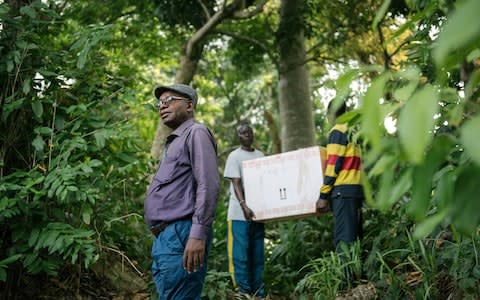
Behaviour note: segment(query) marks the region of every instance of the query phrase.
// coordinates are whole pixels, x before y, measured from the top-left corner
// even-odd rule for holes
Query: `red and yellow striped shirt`
[[[361,183],[361,150],[359,145],[348,140],[347,132],[348,128],[346,124],[336,124],[330,131],[327,147],[327,159],[323,185],[320,190],[320,199],[329,199],[332,190],[348,197],[363,197],[363,189]]]

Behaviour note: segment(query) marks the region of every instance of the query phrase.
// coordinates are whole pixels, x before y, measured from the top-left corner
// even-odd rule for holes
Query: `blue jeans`
[[[181,220],[168,225],[166,229],[155,238],[152,248],[152,259],[153,257],[152,272],[153,278],[155,282],[159,296],[159,300],[182,300],[187,299],[200,300],[202,290],[204,281],[206,275],[207,261],[210,239],[207,242],[207,248],[205,252],[205,264],[198,270],[189,274],[183,269],[183,256],[185,247],[189,237],[190,229],[192,224],[191,220]]]
[[[227,251],[229,270],[235,288],[239,289],[240,292],[261,297],[265,297],[265,293],[263,285],[264,257],[264,240],[265,232],[264,223],[234,220],[228,222]]]

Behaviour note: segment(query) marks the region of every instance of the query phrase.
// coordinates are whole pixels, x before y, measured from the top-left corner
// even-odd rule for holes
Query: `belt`
[[[167,222],[160,222],[156,224],[155,224],[150,227],[150,229],[152,233],[155,237],[158,237],[159,234],[166,229],[166,227],[171,223]]]
[[[152,233],[155,237],[158,237],[159,234],[165,230],[168,226],[169,225],[178,221],[189,220],[191,220],[192,216],[190,215],[187,216],[170,222],[161,221],[155,222],[154,222],[150,229]]]

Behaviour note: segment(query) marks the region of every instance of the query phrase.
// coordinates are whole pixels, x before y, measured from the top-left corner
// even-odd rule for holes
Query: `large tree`
[[[305,18],[304,18],[306,6],[304,0],[282,0],[280,11],[280,23],[276,34],[279,53],[278,71],[279,75],[279,102],[281,125],[282,151],[287,151],[314,145],[315,142],[314,133],[312,105],[310,97],[309,82],[309,76],[306,65],[306,56],[304,30]]]

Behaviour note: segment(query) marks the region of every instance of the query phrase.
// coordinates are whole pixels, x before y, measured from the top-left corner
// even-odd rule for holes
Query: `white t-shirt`
[[[248,160],[249,160],[265,156],[261,151],[255,149],[254,151],[248,151],[244,150],[240,147],[230,153],[227,159],[224,172],[224,177],[229,179],[234,178],[241,178],[243,183],[243,177],[242,162]],[[227,220],[245,220],[245,218],[237,197],[236,197],[232,182],[230,182],[230,189],[229,187],[230,195],[228,209],[228,213]]]

